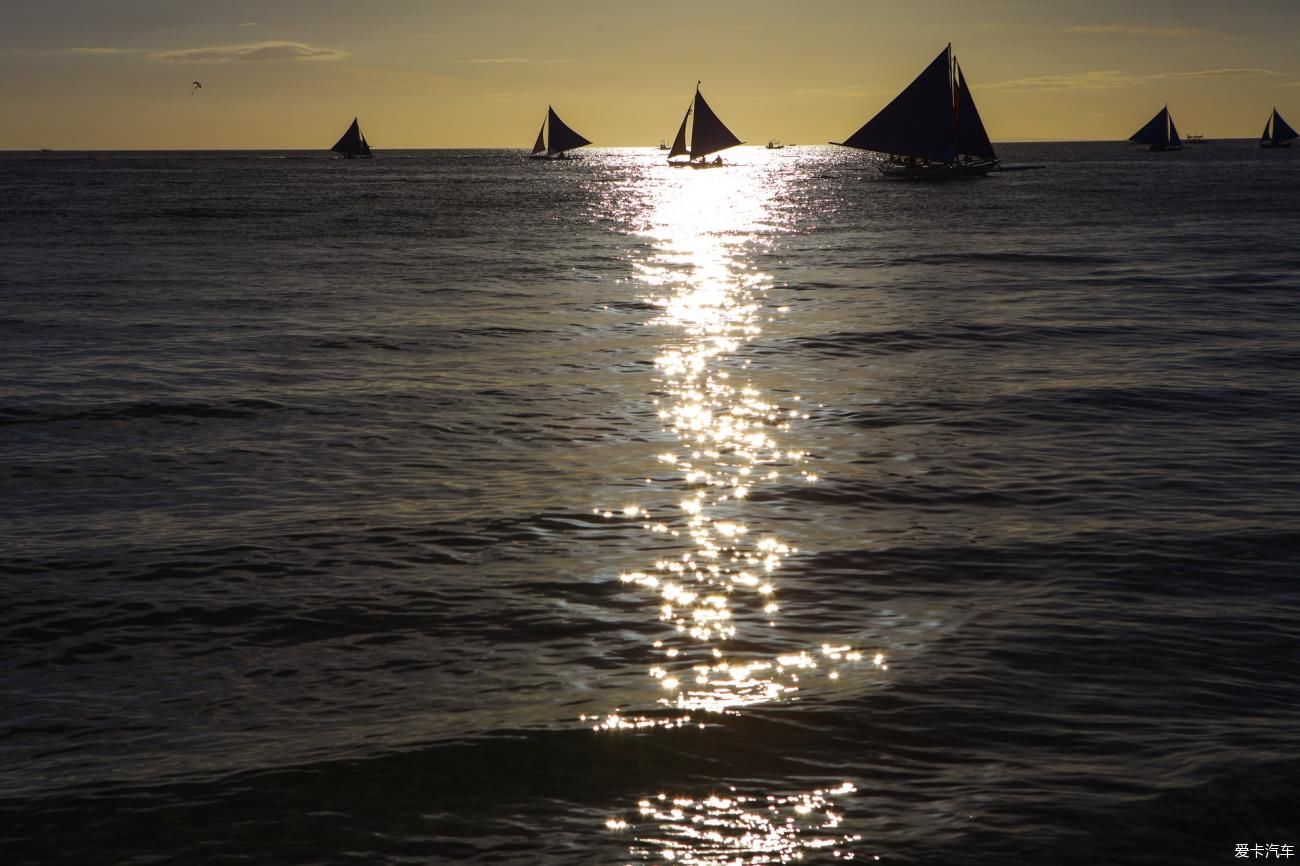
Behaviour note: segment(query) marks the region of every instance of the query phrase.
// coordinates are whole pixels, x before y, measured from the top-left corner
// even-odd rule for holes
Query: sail
[[[362,156],[371,156],[371,149],[363,135],[361,135],[361,147],[360,151]]]
[[[552,108],[548,107],[549,141],[547,153],[552,155],[592,143],[567,126],[558,116]]]
[[[1169,123],[1169,113],[1166,105],[1151,120],[1130,137],[1129,141],[1142,144],[1161,146],[1168,145],[1170,140],[1168,131]]]
[[[989,159],[996,159],[996,155],[968,88],[960,67],[957,65],[957,135],[956,152],[961,155],[971,156]]]
[[[691,114],[691,108],[688,108],[670,150],[668,155],[669,159],[676,156],[685,155],[689,153],[686,142],[687,128],[687,123]]]
[[[847,146],[890,154],[940,161],[950,161],[956,156],[953,132],[953,102],[950,47],[948,45],[935,59],[909,86],[842,144]]]
[[[533,155],[539,153],[545,150],[544,136],[545,128],[545,119],[539,131],[537,138],[532,150]]]
[[[692,133],[690,152],[690,158],[703,157],[713,153],[742,143],[720,120],[704,99],[697,86],[694,103],[695,118]]]
[[[363,139],[359,127],[358,119],[354,119],[352,124],[335,145],[331,149],[331,151],[350,155],[362,155],[368,152],[368,148],[363,149]]]
[[[1182,143],[1171,115],[1168,115],[1168,141],[1167,143],[1170,148],[1180,148]]]
[[[1300,136],[1300,134],[1287,123],[1274,108],[1272,117],[1273,133],[1272,138],[1273,142],[1278,144],[1288,142]]]
[[[1276,108],[1267,120],[1260,138],[1261,144],[1270,143],[1274,143],[1273,139],[1270,133],[1270,127],[1275,126],[1276,110]]]

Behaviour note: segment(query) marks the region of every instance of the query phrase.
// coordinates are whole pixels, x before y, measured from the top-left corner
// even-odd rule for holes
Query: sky
[[[1300,7],[1298,0],[1093,0],[1067,3],[1060,0],[692,0],[364,0],[5,0],[0,38],[0,149],[329,148],[355,116],[376,148],[529,147],[550,104],[568,124],[600,146],[649,146],[672,137],[700,79],[705,96],[726,124],[746,142],[822,143],[845,138],[898,93],[951,41],[993,140],[1124,140],[1167,103],[1183,135],[1257,137],[1272,107],[1300,124]]]

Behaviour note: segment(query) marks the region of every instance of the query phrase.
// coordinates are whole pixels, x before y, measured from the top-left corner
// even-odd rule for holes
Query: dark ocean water
[[[882,182],[862,154],[829,148],[739,149],[726,171],[670,171],[654,150],[590,150],[582,161],[541,165],[507,151],[393,152],[364,163],[294,153],[0,154],[0,860],[7,864],[294,863],[728,864],[866,862],[893,864],[1212,864],[1237,862],[1236,845],[1300,846],[1300,153],[1213,141],[1159,156],[1118,144],[1005,145],[1004,160],[1045,167],[946,186]]]

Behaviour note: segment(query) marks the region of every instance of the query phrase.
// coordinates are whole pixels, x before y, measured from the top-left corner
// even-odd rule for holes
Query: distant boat
[[[353,158],[362,157],[367,158],[372,156],[371,150],[364,136],[360,130],[358,120],[354,118],[352,124],[335,145],[331,148],[332,152],[341,153],[346,158]]]
[[[658,146],[658,150],[665,151],[669,149],[669,145],[667,144],[666,140],[661,139],[661,140]]]
[[[998,167],[998,160],[950,44],[901,93],[844,142],[832,143],[885,154],[890,158],[879,167],[887,178],[943,180],[983,176]]]
[[[532,157],[538,159],[569,159],[566,152],[592,143],[565,124],[558,116],[552,107],[548,106],[547,116],[544,120],[532,150]]]
[[[721,156],[711,162],[705,161],[707,156],[742,143],[722,122],[703,98],[698,82],[692,105],[688,108],[668,154],[669,164],[675,166],[707,167],[722,165]],[[695,117],[692,127],[689,146],[687,140],[687,125],[693,112]],[[688,161],[673,162],[673,157],[688,155]]]
[[[778,140],[772,139],[767,142],[766,149],[773,150],[778,149],[782,149],[786,146]]]
[[[1198,134],[1190,134],[1185,136],[1184,136],[1182,140],[1184,144],[1204,143],[1204,135]]]
[[[1275,107],[1267,120],[1259,144],[1261,148],[1286,148],[1290,146],[1291,141],[1300,136],[1281,116]]]
[[[1174,151],[1181,150],[1183,145],[1166,104],[1152,119],[1129,138],[1130,142],[1148,145],[1148,151]]]

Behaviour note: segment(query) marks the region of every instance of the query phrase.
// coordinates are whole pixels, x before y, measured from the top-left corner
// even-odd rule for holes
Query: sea
[[[27,864],[511,864],[550,866],[829,864],[1217,864],[1296,857],[1300,825],[1300,153],[1222,139],[1163,154],[1113,142],[1000,144],[1004,173],[946,184],[882,180],[870,154],[826,146],[736,147],[720,170],[671,169],[655,148],[588,148],[572,161],[531,161],[522,150],[379,151],[372,161],[308,152],[0,153],[0,863]]]

